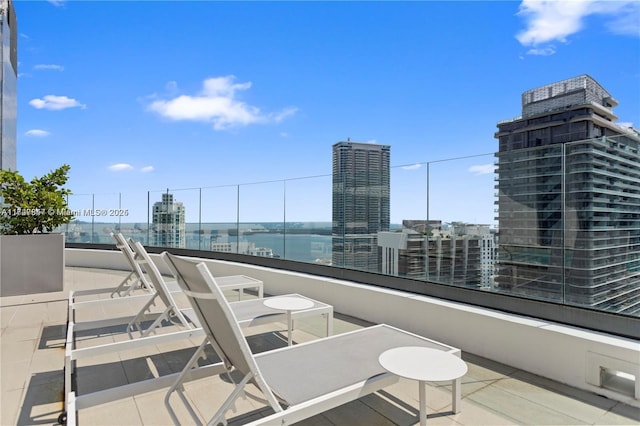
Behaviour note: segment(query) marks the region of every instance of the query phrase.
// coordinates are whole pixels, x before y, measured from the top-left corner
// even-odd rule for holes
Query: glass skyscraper
[[[334,266],[377,272],[380,270],[380,257],[376,233],[389,230],[390,216],[390,146],[347,141],[333,144],[333,190],[332,213],[332,262]]]
[[[495,281],[499,291],[634,315],[640,315],[640,136],[637,130],[617,125],[613,109],[617,104],[614,98],[590,76],[584,75],[525,91],[522,96],[522,117],[498,123],[497,182],[498,197],[499,251]]]
[[[16,170],[17,164],[16,156],[17,136],[17,69],[18,65],[17,50],[17,21],[15,11],[11,0],[0,0],[0,54],[2,58],[2,66],[0,70],[0,169],[7,169]]]
[[[185,208],[182,202],[175,202],[172,194],[164,193],[161,201],[154,203],[152,213],[153,213],[152,234],[153,238],[152,243],[157,246],[166,247],[185,248],[186,236],[185,213]]]

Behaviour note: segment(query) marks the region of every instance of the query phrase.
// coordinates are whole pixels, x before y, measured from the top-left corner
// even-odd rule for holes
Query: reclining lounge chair
[[[172,270],[180,286],[189,299],[206,334],[206,339],[169,390],[165,398],[165,404],[175,424],[180,422],[170,404],[171,394],[176,391],[197,424],[201,423],[184,392],[183,382],[198,374],[197,361],[205,344],[210,343],[221,358],[228,373],[234,372],[242,378],[227,399],[207,423],[213,425],[226,422],[225,414],[244,391],[246,385],[253,383],[275,413],[254,423],[280,425],[291,424],[381,389],[396,382],[399,378],[381,367],[378,358],[386,350],[398,347],[417,346],[441,350],[460,357],[460,350],[384,324],[297,345],[253,355],[240,329],[236,316],[204,263],[198,263],[177,257],[165,252],[163,256]],[[460,378],[453,380],[452,406],[454,413],[460,409]]]
[[[112,233],[112,235],[116,241],[116,245],[123,253],[132,270],[130,274],[115,288],[111,294],[111,298],[116,294],[120,296],[122,291],[125,295],[129,295],[131,291],[138,287],[151,291],[153,290],[146,281],[138,263],[135,260],[134,253],[124,237],[121,233]]]
[[[136,394],[166,387],[172,382],[165,377],[150,379],[141,383],[135,383],[90,394],[78,395],[72,384],[72,376],[75,372],[75,362],[110,353],[125,351],[193,338],[200,339],[205,335],[192,309],[181,309],[174,298],[175,292],[171,292],[155,264],[140,242],[128,240],[135,253],[136,260],[145,272],[151,287],[156,292],[133,319],[112,318],[84,323],[76,322],[75,311],[70,310],[69,323],[67,333],[65,363],[65,396],[67,419],[67,424],[75,424],[75,410],[85,408]],[[241,321],[243,327],[289,321],[290,331],[294,320],[305,317],[322,315],[327,321],[327,335],[332,334],[333,314],[333,307],[329,305],[296,295],[289,295],[300,297],[313,303],[311,307],[297,312],[289,316],[281,311],[265,306],[264,301],[272,298],[243,300],[231,303],[232,308]],[[77,332],[118,324],[127,324],[128,319],[127,331],[131,340],[80,348],[76,348],[75,336]],[[161,312],[152,314],[156,317],[150,325],[144,322],[151,307],[157,301],[161,301],[165,309]],[[179,327],[163,334],[151,335],[163,322],[172,319]],[[122,299],[107,299],[104,303],[117,302]]]

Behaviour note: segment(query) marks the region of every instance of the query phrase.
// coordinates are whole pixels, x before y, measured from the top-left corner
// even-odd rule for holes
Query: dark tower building
[[[587,74],[525,91],[522,96],[522,117],[498,123],[496,137],[499,141],[497,176],[499,243],[496,284],[499,291],[635,315],[640,313],[640,139],[637,130],[617,125],[613,109],[618,103],[604,88]]]
[[[377,232],[389,230],[390,216],[390,146],[364,143],[346,142],[339,142],[333,145],[332,261],[334,266],[377,272],[380,270],[379,251],[377,240]]]

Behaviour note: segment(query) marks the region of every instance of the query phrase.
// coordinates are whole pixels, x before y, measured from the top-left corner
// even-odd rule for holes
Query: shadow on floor
[[[56,424],[58,417],[64,410],[64,380],[62,371],[48,371],[50,372],[37,373],[33,374],[29,381],[17,422],[18,425],[25,425]]]

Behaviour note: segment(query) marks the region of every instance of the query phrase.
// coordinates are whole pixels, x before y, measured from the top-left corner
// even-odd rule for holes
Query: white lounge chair
[[[172,393],[177,392],[196,424],[201,422],[184,393],[183,382],[199,374],[197,363],[206,342],[211,343],[222,360],[227,372],[237,372],[242,378],[227,399],[218,409],[208,424],[226,423],[225,414],[244,391],[245,386],[250,383],[255,385],[275,414],[256,421],[256,424],[288,425],[381,389],[397,381],[398,377],[383,369],[378,360],[383,352],[394,347],[416,346],[445,351],[460,357],[460,350],[384,324],[310,342],[253,355],[240,329],[236,316],[204,263],[197,263],[165,253],[163,255],[193,307],[206,334],[206,339],[169,390],[165,398],[165,404],[175,424],[180,423],[170,403]],[[453,380],[452,403],[453,411],[458,412],[460,403],[460,379]]]
[[[169,386],[171,382],[163,377],[88,394],[80,395],[72,388],[72,375],[74,374],[76,361],[111,353],[124,351],[194,338],[202,338],[205,334],[192,308],[181,308],[178,304],[155,264],[140,242],[128,241],[134,250],[136,260],[145,272],[151,286],[155,292],[134,318],[116,318],[85,322],[76,322],[75,311],[70,310],[66,344],[65,363],[65,400],[68,425],[75,424],[76,410],[137,394]],[[241,321],[243,327],[288,321],[288,329],[292,329],[294,320],[305,317],[321,315],[326,318],[328,335],[332,333],[333,315],[333,306],[297,295],[287,295],[297,297],[310,301],[311,307],[294,313],[288,316],[282,311],[265,306],[264,301],[272,298],[244,300],[231,303],[232,308]],[[109,326],[127,324],[127,331],[131,339],[89,347],[76,348],[75,336],[77,332]],[[152,335],[164,321],[174,318],[178,328],[162,334]],[[150,309],[157,300],[165,306],[161,312],[149,313]],[[155,317],[150,325],[142,323],[150,314]],[[104,303],[117,302],[125,298],[104,300]],[[134,336],[135,331],[139,332],[140,336]]]
[[[103,297],[108,294],[111,299],[115,296],[130,296],[135,290],[139,289],[143,290],[142,295],[146,296],[154,291],[153,286],[149,283],[139,265],[135,260],[135,256],[131,248],[122,234],[118,233],[110,233],[116,242],[116,246],[121,252],[125,258],[131,270],[127,276],[114,288],[102,288],[78,290],[69,293],[69,300],[70,306],[77,302],[96,300],[96,297],[90,296],[99,296]]]
[[[256,291],[258,298],[262,298],[264,293],[264,286],[262,281],[245,275],[231,275],[229,276],[217,276],[218,281],[220,286],[226,290],[234,290],[238,292],[238,300],[242,300],[244,296],[244,291],[251,289]],[[141,276],[141,285],[144,287],[150,286],[153,290],[153,283],[149,283],[149,280],[145,279],[145,270],[141,270],[140,265],[146,262],[141,253],[147,254],[146,250],[143,245],[140,245],[142,251],[137,251],[134,246],[137,242],[131,238],[126,239],[120,234],[114,234],[118,241],[118,247],[125,245],[122,249],[125,254],[132,265],[137,274]],[[168,288],[171,292],[178,291],[178,287],[173,280],[166,283]],[[148,275],[151,272],[146,271]]]
[[[123,291],[125,295],[129,295],[131,291],[137,288],[145,289],[151,291],[153,290],[146,281],[138,263],[135,260],[133,251],[127,242],[124,236],[120,233],[110,233],[116,241],[116,247],[120,249],[124,255],[132,270],[119,285],[115,288],[111,294],[112,297],[117,294],[117,295],[121,296]]]
[[[141,337],[146,337],[158,327],[164,320],[168,320],[170,316],[174,316],[185,327],[202,328],[192,308],[188,307],[179,307],[173,293],[182,292],[178,287],[169,289],[169,284],[164,280],[157,267],[148,254],[141,243],[128,240],[134,252],[137,260],[145,271],[151,283],[157,291],[158,295],[162,300],[166,308],[149,326],[144,327],[142,323],[146,313],[152,307],[152,300],[129,322],[128,332],[139,331]],[[265,305],[265,301],[274,298],[262,298],[238,301],[231,303],[232,308],[242,327],[249,327],[264,324],[287,321],[288,331],[292,329],[294,321],[305,317],[322,315],[326,320],[326,335],[332,335],[333,306],[329,305],[296,294],[285,297],[294,297],[306,300],[312,303],[310,307],[292,312],[288,319],[286,314],[279,310],[271,308]],[[215,279],[222,282],[221,290],[238,289],[237,285],[233,281],[245,276],[224,276]]]

